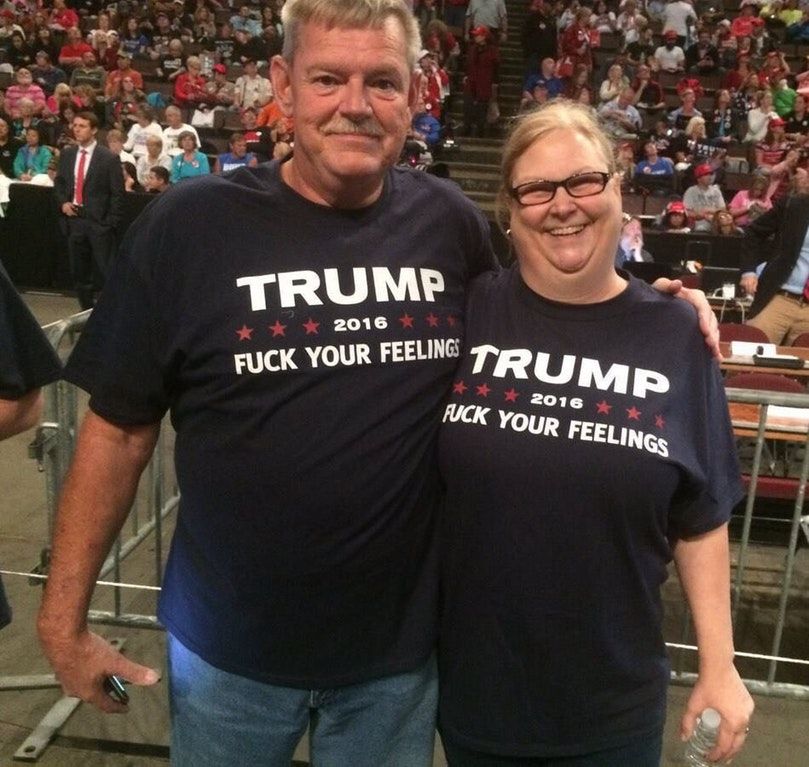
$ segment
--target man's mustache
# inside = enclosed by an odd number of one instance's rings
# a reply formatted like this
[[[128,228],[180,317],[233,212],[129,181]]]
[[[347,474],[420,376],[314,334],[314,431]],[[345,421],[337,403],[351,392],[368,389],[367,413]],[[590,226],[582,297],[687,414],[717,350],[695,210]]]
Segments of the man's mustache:
[[[373,118],[365,119],[359,122],[342,118],[331,120],[321,131],[327,135],[341,134],[356,135],[363,135],[375,137],[380,137],[384,135],[384,131],[380,124]]]

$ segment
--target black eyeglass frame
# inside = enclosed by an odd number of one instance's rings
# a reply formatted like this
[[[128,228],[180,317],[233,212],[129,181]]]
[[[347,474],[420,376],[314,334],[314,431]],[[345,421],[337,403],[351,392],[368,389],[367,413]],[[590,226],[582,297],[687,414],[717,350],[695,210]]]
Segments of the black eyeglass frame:
[[[578,198],[583,198],[597,195],[602,193],[614,174],[613,172],[585,171],[587,172],[577,173],[559,181],[552,181],[544,179],[538,179],[524,183],[509,189],[509,193],[521,206],[528,207],[542,204],[546,204],[552,201],[557,191],[560,187],[564,187],[566,191],[571,197]],[[538,183],[549,184],[554,186],[549,199],[540,202],[526,203],[521,198],[521,190],[534,185]],[[597,191],[584,194],[577,194],[571,190],[569,183],[583,176],[601,176],[602,184],[601,188]]]

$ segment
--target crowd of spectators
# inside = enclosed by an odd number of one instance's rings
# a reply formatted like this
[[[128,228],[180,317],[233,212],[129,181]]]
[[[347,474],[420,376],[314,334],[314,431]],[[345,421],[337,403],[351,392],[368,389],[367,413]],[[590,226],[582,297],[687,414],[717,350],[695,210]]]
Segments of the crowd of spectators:
[[[734,236],[806,177],[809,155],[807,101],[809,97],[809,50],[800,43],[809,41],[809,8],[793,0],[770,2],[742,0],[739,8],[722,12],[698,0],[611,0],[594,2],[534,0],[526,17],[521,37],[525,67],[521,111],[560,95],[593,105],[616,140],[618,163],[625,192],[663,198],[657,225],[668,232],[705,232]],[[555,80],[555,94],[547,86]]]
[[[684,205],[685,222],[678,221],[679,210],[666,210],[659,223],[678,222],[674,229],[736,233],[784,194],[807,165],[809,58],[798,46],[809,39],[809,13],[792,0],[742,0],[740,9],[722,14],[699,0],[525,0],[528,15],[511,27],[503,0],[412,0],[424,37],[417,72],[418,97],[411,138],[434,150],[446,136],[495,136],[512,115],[503,113],[501,96],[503,43],[520,39],[524,77],[517,109],[522,112],[553,98],[566,97],[593,105],[615,138],[626,191],[672,198]],[[287,154],[294,143],[294,124],[275,103],[266,63],[282,49],[281,0],[151,0],[143,5],[122,0],[109,6],[98,0],[54,0],[42,3],[0,0],[0,121],[0,179],[47,184],[52,182],[59,151],[72,143],[71,120],[78,111],[94,110],[102,126],[101,137],[123,159],[127,189],[162,189],[164,170],[171,184],[190,176],[229,170]],[[732,220],[716,223],[719,210],[727,210]]]

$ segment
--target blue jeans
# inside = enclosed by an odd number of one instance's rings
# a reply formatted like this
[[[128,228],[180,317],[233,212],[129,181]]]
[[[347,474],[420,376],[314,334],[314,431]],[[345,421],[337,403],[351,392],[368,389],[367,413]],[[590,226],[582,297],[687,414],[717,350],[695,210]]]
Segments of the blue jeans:
[[[223,671],[206,662],[168,634],[168,658],[171,728],[171,763],[177,767],[221,767],[228,765],[243,767],[290,767],[294,751],[308,725],[312,767],[428,767],[432,764],[437,704],[437,674],[435,657],[413,672],[333,689],[309,690],[271,685]]]
[[[514,757],[493,755],[466,749],[445,741],[443,743],[449,767],[659,767],[662,753],[662,731],[658,731],[623,746],[592,753],[568,757]]]

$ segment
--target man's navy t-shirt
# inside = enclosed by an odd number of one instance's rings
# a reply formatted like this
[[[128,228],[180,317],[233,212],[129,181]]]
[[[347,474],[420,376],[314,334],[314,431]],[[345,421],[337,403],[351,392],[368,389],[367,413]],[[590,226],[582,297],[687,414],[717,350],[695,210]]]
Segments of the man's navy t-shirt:
[[[494,265],[485,219],[454,186],[415,171],[391,170],[379,200],[362,211],[339,211],[304,200],[281,181],[276,163],[185,183],[161,196],[133,226],[97,306],[68,365],[65,377],[91,392],[90,406],[99,416],[118,424],[152,424],[169,409],[176,432],[176,466],[182,501],[159,606],[159,617],[177,638],[211,664],[231,672],[277,684],[313,688],[343,685],[411,670],[428,658],[435,640],[437,589],[436,515],[439,486],[434,450],[440,409],[461,351],[465,287],[471,278]]]

